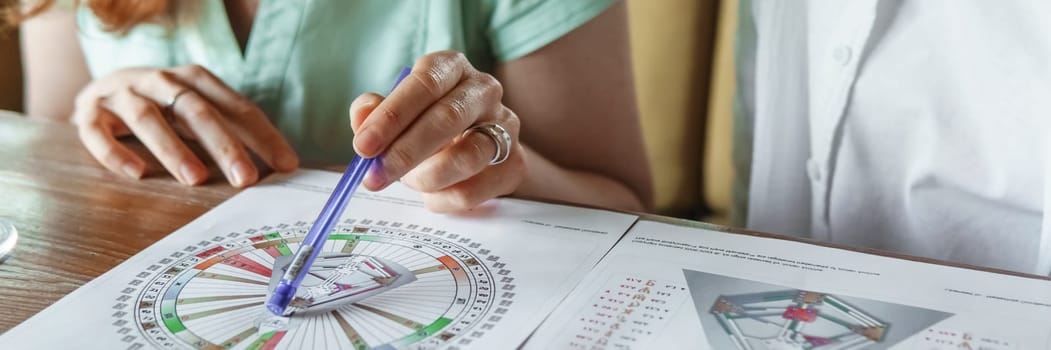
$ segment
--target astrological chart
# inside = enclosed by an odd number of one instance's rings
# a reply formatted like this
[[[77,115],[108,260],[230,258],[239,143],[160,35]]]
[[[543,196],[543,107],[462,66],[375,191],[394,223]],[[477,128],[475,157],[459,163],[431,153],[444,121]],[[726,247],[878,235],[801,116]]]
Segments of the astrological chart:
[[[464,347],[485,334],[514,306],[514,274],[495,253],[459,234],[406,223],[366,220],[346,220],[333,231],[293,303],[300,302],[299,311],[288,317],[274,316],[264,306],[280,274],[306,234],[310,224],[299,222],[224,233],[173,253],[138,273],[116,299],[113,317],[119,338],[131,348],[200,349],[243,349],[330,348],[377,349]]]
[[[664,328],[672,313],[682,305],[688,295],[686,286],[636,275],[620,275],[609,279],[595,295],[576,314],[576,319],[567,326],[555,344],[562,348],[595,350],[608,349],[630,349],[640,344]]]

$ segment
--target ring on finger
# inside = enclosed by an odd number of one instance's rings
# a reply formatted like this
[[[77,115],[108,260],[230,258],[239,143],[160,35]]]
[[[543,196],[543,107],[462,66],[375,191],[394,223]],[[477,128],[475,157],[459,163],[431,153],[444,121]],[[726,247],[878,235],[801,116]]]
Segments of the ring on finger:
[[[176,103],[179,97],[190,90],[185,88],[178,91],[170,97],[163,107],[162,109],[163,115],[166,121],[170,124],[174,123],[175,119],[173,110]]]
[[[483,123],[471,127],[464,131],[464,135],[476,131],[488,136],[494,143],[496,147],[496,151],[488,165],[497,165],[502,163],[509,158],[511,151],[512,138],[505,128],[495,123]]]

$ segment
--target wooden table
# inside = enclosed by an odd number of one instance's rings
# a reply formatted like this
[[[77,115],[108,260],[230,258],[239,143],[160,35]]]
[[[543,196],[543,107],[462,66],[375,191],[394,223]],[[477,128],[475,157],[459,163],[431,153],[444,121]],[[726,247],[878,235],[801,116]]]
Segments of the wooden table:
[[[152,158],[145,179],[134,181],[111,173],[99,165],[81,145],[73,126],[32,120],[10,113],[0,111],[0,217],[14,223],[19,233],[19,241],[13,253],[0,266],[0,334],[7,331],[92,279],[99,276],[133,255],[209,210],[238,191],[217,176],[203,186],[189,187],[175,182]],[[1044,277],[953,264],[871,250],[845,248],[821,242],[742,230],[718,228],[736,233],[791,240],[894,257],[1040,279]],[[707,229],[714,226],[696,222],[643,214],[644,218],[684,225],[704,225]]]
[[[181,185],[165,173],[155,161],[150,165],[145,178],[138,181],[130,180],[109,172],[95,161],[80,143],[73,126],[32,120],[7,112],[0,112],[0,216],[15,225],[20,237],[13,252],[0,266],[0,334],[12,328],[92,279],[98,276],[217,205],[238,191],[217,178],[202,186],[192,187]]]

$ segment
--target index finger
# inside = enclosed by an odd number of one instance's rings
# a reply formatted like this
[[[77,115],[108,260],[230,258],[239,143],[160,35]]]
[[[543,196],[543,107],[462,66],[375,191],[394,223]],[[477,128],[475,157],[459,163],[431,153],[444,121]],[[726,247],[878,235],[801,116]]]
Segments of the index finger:
[[[354,142],[356,152],[363,157],[374,157],[381,153],[411,125],[421,113],[444,96],[462,81],[469,63],[461,53],[452,51],[444,51],[426,55],[418,60],[414,66],[410,75],[385,99],[372,111],[362,124]]]

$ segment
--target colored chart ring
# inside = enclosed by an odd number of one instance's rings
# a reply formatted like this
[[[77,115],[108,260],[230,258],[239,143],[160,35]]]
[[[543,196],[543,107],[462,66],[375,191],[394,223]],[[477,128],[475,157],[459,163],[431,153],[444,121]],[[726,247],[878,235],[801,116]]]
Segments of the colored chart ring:
[[[139,273],[117,299],[115,318],[123,339],[133,348],[152,346],[165,349],[215,349],[336,348],[369,349],[434,348],[446,346],[467,346],[494,326],[511,305],[513,277],[496,256],[479,244],[453,233],[397,223],[350,220],[335,229],[311,270],[311,276],[323,282],[306,288],[328,304],[292,317],[274,317],[263,305],[285,261],[297,250],[309,225],[303,222],[221,235],[175,252]]]
[[[14,225],[9,222],[4,220],[0,220],[0,262],[2,262],[13,249],[15,247],[17,240],[17,232]]]

